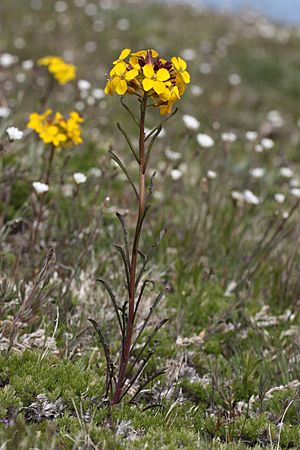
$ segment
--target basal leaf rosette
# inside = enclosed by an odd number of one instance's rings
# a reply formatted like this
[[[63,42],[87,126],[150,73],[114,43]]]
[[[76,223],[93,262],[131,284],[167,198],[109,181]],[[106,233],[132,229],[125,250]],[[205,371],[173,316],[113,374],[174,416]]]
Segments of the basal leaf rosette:
[[[169,60],[161,58],[155,50],[141,50],[131,54],[131,49],[125,48],[113,63],[105,89],[105,94],[110,95],[117,94],[121,96],[127,94],[136,95],[143,98],[146,95],[153,100],[153,106],[159,107],[161,115],[165,115],[170,113],[174,104],[179,100],[184,93],[186,85],[190,82],[190,75],[188,71],[186,62],[181,57],[173,57]]]
[[[72,146],[77,145],[82,143],[81,130],[80,125],[84,120],[78,113],[74,111],[69,114],[69,117],[65,117],[59,112],[54,113],[50,108],[41,114],[34,112],[30,114],[27,127],[34,130],[45,144],[52,144],[55,148],[59,149]]]

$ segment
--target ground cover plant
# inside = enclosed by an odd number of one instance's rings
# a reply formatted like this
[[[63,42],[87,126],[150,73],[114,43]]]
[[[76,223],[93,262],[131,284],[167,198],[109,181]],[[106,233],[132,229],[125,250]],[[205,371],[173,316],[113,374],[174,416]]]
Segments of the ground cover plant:
[[[252,12],[236,16],[224,16],[191,6],[165,2],[73,1],[12,0],[0,3],[0,408],[0,444],[3,449],[29,448],[106,449],[179,448],[196,449],[299,448],[300,436],[299,415],[299,265],[300,132],[299,113],[300,79],[299,51],[300,31],[296,28],[273,24]],[[178,101],[172,110],[169,94],[160,93],[161,83],[168,83],[169,79],[156,79],[151,70],[145,71],[143,89],[162,104],[148,109],[144,129],[148,145],[155,137],[147,168],[152,199],[139,244],[139,265],[150,255],[151,264],[145,266],[143,292],[134,324],[140,339],[129,356],[120,350],[116,310],[104,283],[118,299],[118,317],[128,324],[127,255],[121,252],[128,232],[130,244],[136,225],[136,198],[132,184],[138,180],[139,156],[130,150],[140,149],[138,127],[130,115],[138,113],[139,96],[123,95],[136,76],[123,74],[124,49],[155,49],[186,78],[184,60],[191,76],[185,94],[174,92]],[[122,371],[118,387],[120,357],[137,370],[137,377],[127,385]],[[107,347],[115,367],[116,385],[109,377]],[[160,297],[159,307],[149,316],[154,299]],[[110,74],[113,59],[122,66]],[[177,105],[179,110],[168,120],[156,126],[175,111]],[[106,87],[109,76],[119,78]],[[144,350],[147,343],[151,357]]]

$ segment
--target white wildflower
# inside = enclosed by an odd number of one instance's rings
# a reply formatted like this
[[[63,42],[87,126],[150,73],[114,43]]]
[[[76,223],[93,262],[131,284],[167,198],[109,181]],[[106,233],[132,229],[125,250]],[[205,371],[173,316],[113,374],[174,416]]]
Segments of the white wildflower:
[[[211,148],[214,144],[214,139],[210,136],[206,134],[202,133],[198,133],[197,136],[197,141],[200,146],[204,148]]]
[[[261,144],[257,144],[255,147],[255,151],[258,153],[262,153],[264,150],[263,146]]]
[[[221,135],[222,141],[228,143],[232,143],[236,141],[237,139],[237,135],[235,133],[231,132],[223,132]]]
[[[250,142],[255,142],[257,140],[258,134],[256,131],[247,131],[246,134],[246,139]]]
[[[165,154],[168,159],[172,161],[175,161],[181,159],[181,155],[182,156],[180,152],[176,152],[172,150],[168,147],[165,150]]]
[[[275,193],[274,195],[274,199],[279,203],[281,204],[282,203],[285,201],[285,195],[281,193]]]
[[[32,69],[34,65],[34,61],[30,59],[28,60],[26,60],[22,62],[22,66],[23,70],[30,70]]]
[[[204,62],[200,64],[199,69],[202,74],[210,74],[212,71],[212,67],[210,63]]]
[[[96,88],[92,90],[92,94],[95,99],[102,99],[106,97],[103,89]]]
[[[207,178],[211,179],[215,179],[217,178],[217,174],[216,172],[212,170],[208,170],[207,173]]]
[[[233,86],[236,86],[240,85],[242,80],[241,81],[241,76],[239,74],[233,73],[229,75],[228,80],[229,84]]]
[[[10,114],[10,109],[7,107],[0,107],[0,118],[7,118]]]
[[[188,114],[184,114],[182,117],[182,119],[186,127],[191,130],[196,130],[199,128],[200,124],[200,122],[193,116]]]
[[[269,150],[267,149],[272,149],[274,146],[274,141],[272,139],[268,138],[263,138],[261,141],[261,145],[262,145],[264,149]]]
[[[87,178],[85,174],[78,172],[76,173],[74,173],[73,176],[75,183],[79,185],[80,184],[82,184],[86,182],[87,180]]]
[[[267,115],[267,119],[275,128],[279,128],[283,126],[284,122],[282,117],[279,111],[275,110],[271,110],[273,111],[269,111]]]
[[[292,188],[290,191],[291,194],[297,198],[300,198],[300,189],[298,188]]]
[[[225,297],[230,297],[233,293],[235,290],[237,286],[237,285],[236,281],[232,280],[234,281],[231,281],[228,285],[224,294]]]
[[[287,167],[281,167],[279,171],[280,171],[281,176],[285,177],[286,178],[292,178],[294,174],[293,170]]]
[[[171,174],[171,178],[175,181],[179,180],[182,176],[183,174],[181,170],[177,169],[172,169],[170,173]]]
[[[197,54],[195,50],[190,48],[186,48],[181,52],[181,56],[184,60],[191,61],[195,59]]]
[[[300,180],[297,178],[295,177],[291,179],[289,183],[291,187],[299,187],[300,185]]]
[[[249,190],[245,190],[243,193],[245,201],[249,204],[256,205],[258,205],[260,203],[260,199]]]
[[[18,57],[10,54],[8,53],[2,53],[4,54],[0,55],[0,66],[5,67],[3,68],[8,68],[12,66],[12,65],[18,61]]]
[[[256,178],[260,178],[264,176],[266,172],[267,171],[263,168],[258,167],[256,168],[250,169],[250,171],[249,172],[252,177]]]
[[[189,90],[190,90],[191,94],[196,97],[199,96],[201,96],[203,94],[204,90],[201,86],[196,85],[192,85]]]
[[[91,87],[91,83],[88,81],[84,79],[80,79],[77,84],[79,89],[82,90],[89,90]]]
[[[117,22],[117,24],[116,25],[118,30],[123,31],[127,31],[130,27],[130,21],[126,18],[120,18]]]
[[[23,138],[23,131],[22,131],[17,128],[12,126],[6,129],[6,133],[8,134],[10,141],[14,141],[19,140]]]
[[[32,183],[32,185],[37,194],[41,194],[45,193],[49,191],[49,186],[42,182],[36,181]]]

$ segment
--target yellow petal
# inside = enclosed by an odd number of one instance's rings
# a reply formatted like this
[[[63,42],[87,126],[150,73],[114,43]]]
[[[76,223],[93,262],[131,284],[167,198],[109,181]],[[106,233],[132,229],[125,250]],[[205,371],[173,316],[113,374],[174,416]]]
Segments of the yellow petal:
[[[138,75],[138,71],[135,69],[133,69],[129,71],[125,74],[125,80],[128,80],[129,81],[133,79]]]
[[[150,91],[148,90],[152,89],[154,82],[152,79],[147,78],[145,79],[144,79],[142,83],[143,85],[143,87],[145,91]]]
[[[160,113],[161,115],[165,115],[169,113],[169,107],[168,105],[164,105],[160,107]]]
[[[173,98],[176,97],[178,98],[176,99],[180,99],[180,96],[179,91],[177,86],[175,86],[172,90],[172,94]]]
[[[123,49],[119,56],[119,60],[123,60],[131,53],[131,49],[127,48]]]
[[[152,52],[152,57],[156,58],[157,56],[158,58],[158,52],[153,49],[151,49],[147,50]]]
[[[181,71],[181,75],[183,80],[187,85],[190,81],[190,75],[187,71],[183,71],[182,73]]]
[[[163,101],[168,101],[171,97],[171,91],[170,93],[169,89],[165,89],[160,95],[160,99]]]
[[[126,70],[126,63],[122,62],[121,62],[117,64],[116,63],[114,70],[116,74],[116,75],[120,76],[120,75],[124,74],[124,73]]]
[[[170,75],[167,69],[163,68],[159,69],[156,75],[158,81],[165,81],[169,79],[170,77]]]
[[[154,81],[153,88],[158,95],[162,94],[166,89],[166,87],[162,81]]]
[[[127,89],[127,84],[125,80],[120,80],[117,85],[116,87],[116,91],[118,95],[124,95],[126,93]]]
[[[148,78],[152,78],[154,74],[154,70],[152,66],[153,65],[147,64],[144,66],[143,67],[143,71],[144,75]]]
[[[180,69],[184,71],[184,69],[185,71],[187,67],[187,63],[180,57],[178,57],[178,62],[180,66]]]
[[[180,70],[180,66],[177,58],[176,57],[172,57],[171,60],[172,63],[175,68],[175,69]]]

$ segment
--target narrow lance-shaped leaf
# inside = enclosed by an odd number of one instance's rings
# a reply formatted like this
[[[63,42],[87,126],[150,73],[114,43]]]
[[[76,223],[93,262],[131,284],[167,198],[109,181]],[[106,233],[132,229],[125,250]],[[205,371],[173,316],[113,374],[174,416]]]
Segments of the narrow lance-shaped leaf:
[[[138,199],[139,199],[139,195],[134,183],[129,174],[126,168],[122,162],[115,153],[111,150],[108,151],[111,157],[119,166],[127,178],[134,191],[137,198]]]

